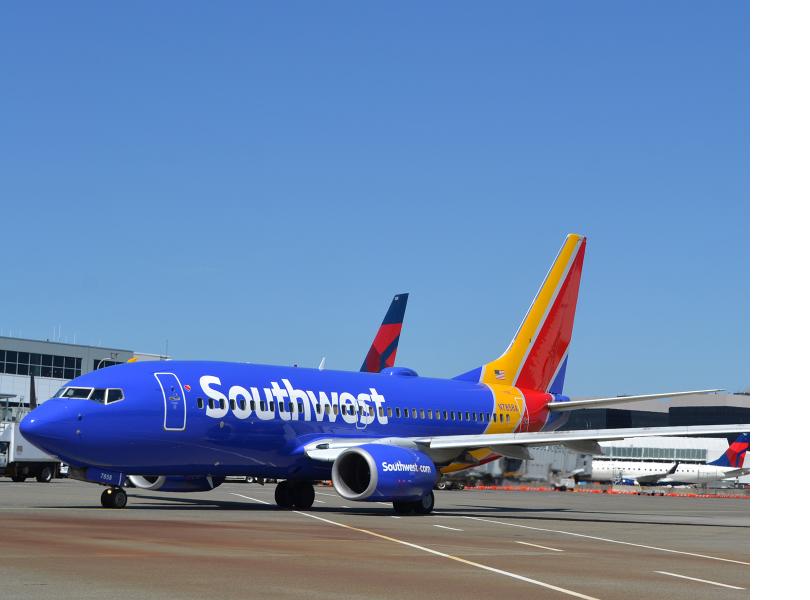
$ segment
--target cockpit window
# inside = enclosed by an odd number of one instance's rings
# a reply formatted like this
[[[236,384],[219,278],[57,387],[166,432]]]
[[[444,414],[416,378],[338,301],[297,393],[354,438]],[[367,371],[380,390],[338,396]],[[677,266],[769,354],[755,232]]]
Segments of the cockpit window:
[[[58,391],[54,397],[78,399],[88,399],[103,404],[110,404],[124,399],[124,395],[123,390],[116,388],[112,388],[108,389],[104,388],[89,388],[67,387]]]
[[[110,388],[112,389],[107,390],[107,401],[106,399],[107,404],[123,400],[124,396],[123,391],[120,389]]]

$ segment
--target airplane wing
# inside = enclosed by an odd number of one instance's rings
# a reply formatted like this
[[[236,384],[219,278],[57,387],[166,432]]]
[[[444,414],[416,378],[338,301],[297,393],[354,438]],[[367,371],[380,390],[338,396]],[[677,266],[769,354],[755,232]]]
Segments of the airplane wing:
[[[548,404],[548,409],[553,412],[568,411],[586,408],[597,408],[624,403],[675,397],[716,392],[723,391],[720,389],[711,389],[707,390],[700,390],[677,392],[652,394],[629,396],[622,396],[576,400],[561,402],[553,402]]]
[[[309,457],[318,460],[332,461],[346,448],[369,443],[386,444],[416,448],[430,453],[431,450],[454,449],[461,451],[482,448],[491,448],[494,452],[508,456],[523,458],[527,457],[526,447],[561,444],[566,445],[618,440],[626,438],[662,436],[695,436],[718,435],[751,431],[748,423],[734,425],[715,425],[582,430],[501,434],[451,435],[427,437],[370,439],[366,438],[338,438],[317,440],[305,446],[304,450]]]

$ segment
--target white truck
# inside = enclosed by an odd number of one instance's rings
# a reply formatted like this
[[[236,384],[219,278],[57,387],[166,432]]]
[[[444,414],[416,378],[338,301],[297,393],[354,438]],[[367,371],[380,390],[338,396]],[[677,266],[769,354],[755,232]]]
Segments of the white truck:
[[[35,477],[38,482],[50,482],[53,477],[59,476],[61,463],[57,458],[43,452],[24,438],[19,432],[19,423],[12,421],[0,421],[0,477],[9,477],[16,482],[21,482],[30,477]]]

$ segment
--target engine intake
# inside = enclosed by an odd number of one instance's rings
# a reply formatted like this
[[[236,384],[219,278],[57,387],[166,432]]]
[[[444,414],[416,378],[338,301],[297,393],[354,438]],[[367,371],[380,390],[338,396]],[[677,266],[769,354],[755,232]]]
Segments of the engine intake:
[[[438,477],[438,472],[432,460],[425,454],[417,450],[381,444],[365,444],[345,450],[339,455],[333,464],[332,477],[334,488],[340,496],[348,500],[361,501],[388,501],[399,500],[404,501],[417,500],[431,491]]]

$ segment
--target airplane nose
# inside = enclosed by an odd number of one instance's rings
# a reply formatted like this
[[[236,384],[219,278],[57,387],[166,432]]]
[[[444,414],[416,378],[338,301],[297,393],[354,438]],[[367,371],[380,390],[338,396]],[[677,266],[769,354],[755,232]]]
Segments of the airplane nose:
[[[46,451],[52,452],[59,443],[67,440],[72,432],[74,417],[63,403],[56,401],[49,401],[40,406],[23,418],[20,424],[20,432],[31,443]]]

